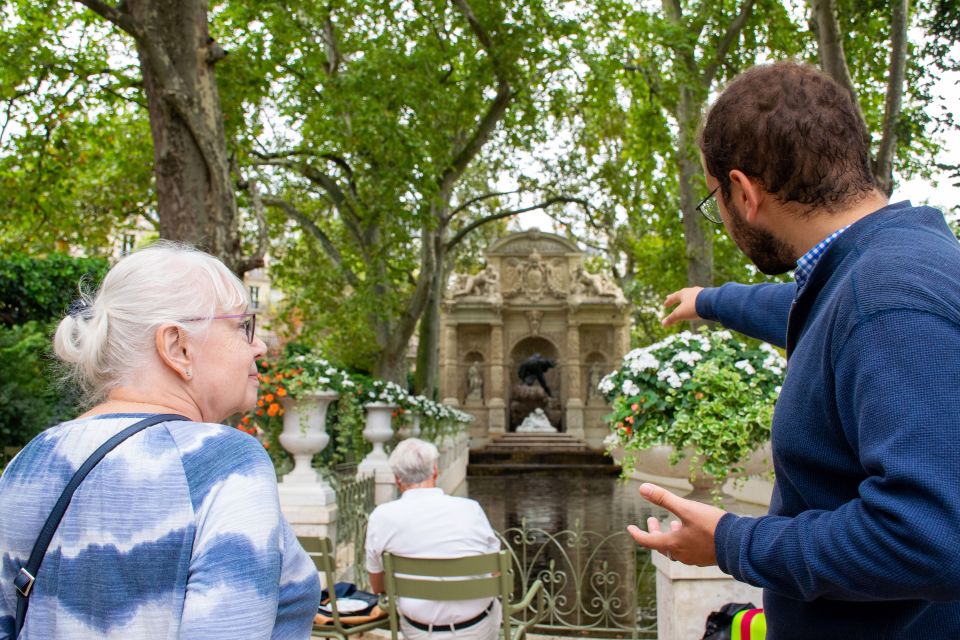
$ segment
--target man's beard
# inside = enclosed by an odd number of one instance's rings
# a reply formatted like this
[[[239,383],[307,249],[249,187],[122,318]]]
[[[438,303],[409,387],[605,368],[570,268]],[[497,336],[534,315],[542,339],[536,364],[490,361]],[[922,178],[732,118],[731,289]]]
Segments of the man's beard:
[[[740,211],[734,203],[730,202],[727,207],[731,222],[730,235],[740,249],[756,266],[763,273],[769,275],[781,274],[796,268],[796,260],[792,248],[785,242],[777,238],[765,230],[750,226],[743,219]]]

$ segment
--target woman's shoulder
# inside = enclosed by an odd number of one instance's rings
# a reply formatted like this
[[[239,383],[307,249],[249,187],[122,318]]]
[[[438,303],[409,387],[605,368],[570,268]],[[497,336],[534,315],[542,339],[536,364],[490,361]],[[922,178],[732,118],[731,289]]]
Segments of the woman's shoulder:
[[[168,428],[177,445],[186,465],[196,459],[203,460],[205,464],[211,464],[218,468],[255,468],[267,465],[272,471],[272,464],[266,451],[260,441],[250,435],[228,426],[215,423],[181,422],[168,424]]]
[[[272,462],[262,445],[257,439],[232,427],[213,423],[180,422],[169,423],[167,427],[179,450],[184,472],[191,489],[195,502],[202,501],[210,490],[232,478],[240,478],[275,481],[276,477]]]

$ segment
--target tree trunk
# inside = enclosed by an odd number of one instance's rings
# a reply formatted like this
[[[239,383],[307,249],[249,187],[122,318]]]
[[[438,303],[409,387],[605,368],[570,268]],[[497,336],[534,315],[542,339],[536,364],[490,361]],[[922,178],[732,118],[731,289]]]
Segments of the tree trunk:
[[[892,4],[890,62],[881,142],[872,164],[872,171],[879,188],[888,195],[893,191],[893,164],[897,141],[897,130],[901,109],[907,50],[907,34],[909,7],[909,0],[895,0]],[[812,20],[818,43],[818,51],[822,69],[851,94],[861,125],[864,138],[869,147],[871,137],[865,121],[849,71],[842,42],[836,10],[836,0],[812,0]]]
[[[694,105],[700,103],[691,95],[692,89],[681,86],[677,112],[678,122],[679,144],[678,156],[680,204],[683,222],[687,263],[687,286],[711,287],[713,283],[713,257],[712,236],[703,226],[709,223],[694,209],[699,200],[696,187],[699,183],[695,177],[702,171],[695,140],[696,130],[699,114]]]
[[[812,0],[811,6],[813,27],[817,37],[818,51],[822,70],[848,91],[859,119],[862,137],[869,147],[871,137],[864,118],[848,67],[836,12],[836,0]]]
[[[414,386],[417,392],[431,399],[436,399],[439,370],[440,314],[442,300],[445,293],[446,269],[438,267],[437,271],[431,276],[431,285],[430,298],[420,322]]]
[[[881,191],[888,196],[893,192],[893,163],[897,142],[898,127],[901,110],[907,51],[907,32],[909,8],[909,0],[894,0],[891,26],[891,52],[881,141],[878,149],[873,168],[873,172]]]
[[[207,18],[208,6],[204,0],[127,0],[128,12],[142,31],[137,40],[154,144],[155,169],[161,237],[190,243],[218,257],[238,274],[262,264],[262,257],[244,261],[238,227],[236,202],[230,173],[214,64],[225,55],[209,35]]]

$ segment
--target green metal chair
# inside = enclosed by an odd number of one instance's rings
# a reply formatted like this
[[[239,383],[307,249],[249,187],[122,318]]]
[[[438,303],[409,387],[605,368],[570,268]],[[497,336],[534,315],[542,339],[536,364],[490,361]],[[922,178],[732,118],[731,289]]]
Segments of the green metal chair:
[[[502,550],[491,554],[449,559],[407,558],[384,552],[385,585],[387,597],[386,605],[389,615],[392,638],[396,640],[399,636],[399,612],[396,605],[398,597],[403,597],[442,601],[464,600],[491,597],[500,598],[503,610],[502,633],[503,640],[518,640],[524,637],[528,630],[540,621],[545,612],[543,586],[540,580],[535,580],[519,603],[509,603],[514,579],[508,551]],[[514,619],[515,615],[530,608],[536,595],[538,599],[533,616],[528,619]]]
[[[324,575],[330,599],[332,623],[321,625],[314,624],[311,638],[338,638],[344,640],[349,636],[359,634],[373,629],[384,628],[388,625],[388,618],[384,617],[373,621],[354,625],[347,625],[340,621],[342,617],[338,611],[336,604],[336,596],[333,590],[336,574],[336,558],[333,544],[329,538],[323,537],[298,537],[299,542],[313,561],[318,571]]]

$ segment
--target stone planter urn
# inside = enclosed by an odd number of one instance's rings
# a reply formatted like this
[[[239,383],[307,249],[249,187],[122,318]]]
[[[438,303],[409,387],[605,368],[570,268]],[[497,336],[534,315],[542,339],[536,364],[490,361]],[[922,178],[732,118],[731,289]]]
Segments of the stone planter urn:
[[[322,451],[329,444],[330,437],[326,432],[325,425],[327,409],[330,403],[339,397],[334,391],[318,391],[299,395],[296,399],[286,397],[279,400],[284,410],[282,431],[278,438],[281,446],[294,457],[294,469],[283,477],[282,483],[312,483],[327,484],[322,476],[314,470],[311,463],[314,455]]]
[[[363,431],[364,437],[373,444],[373,449],[364,459],[361,465],[368,466],[374,463],[386,465],[388,457],[383,446],[394,436],[392,425],[392,413],[397,409],[397,405],[377,402],[364,405],[367,412],[366,419],[366,425]]]
[[[410,422],[404,423],[404,425],[398,429],[397,434],[400,439],[414,438],[419,437],[421,431],[420,426],[421,416],[418,414],[413,414]]]
[[[692,449],[686,450],[684,456],[674,465],[670,465],[670,456],[675,449],[669,445],[656,445],[647,449],[636,451],[632,451],[628,454],[634,459],[636,469],[653,475],[690,481],[694,490],[684,497],[688,499],[709,503],[713,502],[713,489],[720,490],[720,502],[734,502],[732,497],[722,492],[722,483],[712,476],[699,472],[694,480],[690,480],[690,460],[694,453]],[[744,470],[740,473],[728,475],[726,479],[741,478],[761,474],[772,468],[772,453],[769,441],[753,452],[743,464]],[[617,463],[626,455],[621,450],[611,453]]]
[[[377,505],[396,499],[396,488],[393,475],[384,446],[394,435],[392,425],[392,413],[397,409],[397,405],[376,402],[365,405],[366,411],[366,425],[362,435],[373,444],[373,449],[358,465],[358,475],[365,476],[373,476],[375,480],[374,500]]]

